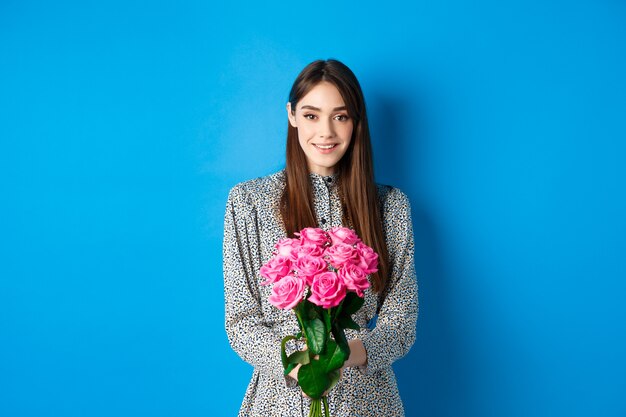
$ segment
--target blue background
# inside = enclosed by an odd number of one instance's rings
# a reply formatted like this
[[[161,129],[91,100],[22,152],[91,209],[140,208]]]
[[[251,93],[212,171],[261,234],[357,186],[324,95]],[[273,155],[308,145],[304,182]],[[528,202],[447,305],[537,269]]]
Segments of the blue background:
[[[395,365],[408,416],[571,416],[626,416],[626,195],[626,3],[615,0],[438,1],[239,3],[219,6],[210,2],[41,2],[3,0],[0,13],[0,416],[233,416],[238,409],[252,370],[228,346],[224,330],[221,249],[224,206],[228,189],[238,182],[281,169],[287,121],[284,108],[291,83],[302,67],[314,59],[336,57],[350,66],[362,83],[370,113],[378,181],[398,186],[409,195],[413,208],[420,301],[417,340],[410,354]]]

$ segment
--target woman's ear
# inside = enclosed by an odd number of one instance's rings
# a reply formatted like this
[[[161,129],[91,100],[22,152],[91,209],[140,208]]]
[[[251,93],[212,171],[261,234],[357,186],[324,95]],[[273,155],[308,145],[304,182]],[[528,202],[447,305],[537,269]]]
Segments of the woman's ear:
[[[292,127],[297,128],[296,120],[295,115],[296,114],[292,113],[291,104],[289,101],[286,106],[289,121]]]

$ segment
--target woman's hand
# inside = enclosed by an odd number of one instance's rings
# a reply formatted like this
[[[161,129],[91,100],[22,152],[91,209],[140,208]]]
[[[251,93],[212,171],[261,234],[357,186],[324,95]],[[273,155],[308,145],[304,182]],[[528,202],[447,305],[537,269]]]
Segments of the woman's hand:
[[[367,353],[363,344],[360,339],[351,339],[348,343],[350,350],[350,355],[344,364],[342,368],[350,367],[363,366],[367,366]]]
[[[300,368],[302,365],[301,364],[297,364],[288,375],[289,376],[294,379],[298,382],[298,372]],[[344,368],[340,368],[339,370],[340,374],[340,378],[342,377],[343,369]],[[308,398],[309,398],[307,394],[302,391],[302,396]],[[315,355],[313,359],[319,359],[319,355]],[[324,391],[323,396],[327,395],[329,391]],[[308,350],[307,349],[306,345],[304,350],[303,348],[303,352],[304,351]]]
[[[298,381],[298,377],[297,375],[299,370],[302,365],[301,364],[297,364],[288,375],[289,376],[297,381]]]
[[[367,353],[363,344],[360,339],[353,339],[348,342],[351,352],[349,357],[341,368],[339,369],[340,373],[340,379],[342,376],[344,368],[348,367],[367,366]],[[295,380],[298,381],[298,372],[302,364],[297,364],[288,375]],[[302,394],[303,396],[309,398],[303,391]],[[307,350],[306,345],[303,351]],[[328,395],[328,392],[325,392],[324,395]],[[315,357],[316,359],[320,356],[316,355]]]
[[[298,382],[298,372],[300,368],[302,365],[301,364],[297,364],[288,375],[289,376]],[[308,347],[305,343],[304,345],[304,349],[303,347],[302,352],[304,352],[308,350]]]

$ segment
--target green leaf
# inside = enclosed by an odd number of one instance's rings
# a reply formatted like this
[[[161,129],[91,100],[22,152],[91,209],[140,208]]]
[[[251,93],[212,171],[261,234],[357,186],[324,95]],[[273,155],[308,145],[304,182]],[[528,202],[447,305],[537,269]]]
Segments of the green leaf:
[[[301,316],[304,321],[307,321],[322,317],[322,309],[308,300],[304,300],[303,302],[299,303],[297,307],[301,313]]]
[[[295,340],[296,338],[295,336],[291,335],[284,337],[281,342],[281,358],[283,366],[285,369],[288,367],[289,361],[288,363],[288,358],[286,352],[286,343],[291,340]]]
[[[296,363],[291,363],[285,368],[284,373],[284,375],[288,375],[297,365]]]
[[[360,329],[360,326],[348,315],[342,315],[338,318],[337,322],[340,327],[344,329],[347,328],[358,330]]]
[[[310,351],[314,354],[319,354],[323,352],[327,338],[327,335],[324,323],[318,318],[304,322],[304,329],[306,336],[307,341],[307,345]]]
[[[318,360],[314,360],[307,364],[302,366],[298,372],[298,383],[302,389],[303,392],[313,399],[320,399],[330,384],[330,380],[322,364]]]
[[[364,303],[364,298],[359,297],[355,292],[349,292],[343,301],[343,307],[341,313],[349,316],[357,312],[361,308]]]
[[[348,357],[345,352],[345,351],[340,348],[336,342],[332,340],[328,340],[325,353],[320,355],[319,356],[319,360],[324,367],[327,373],[329,373],[342,367],[345,361]]]
[[[310,357],[308,352],[306,351],[297,351],[293,353],[287,358],[289,364],[308,364],[310,361]]]
[[[347,358],[350,354],[350,349],[344,332],[342,328],[336,325],[334,325],[332,329],[332,333],[335,340],[339,348],[343,351]]]
[[[341,375],[341,371],[339,369],[329,372],[328,374],[329,381],[330,383],[328,389],[329,390],[330,390],[337,384],[340,379]]]

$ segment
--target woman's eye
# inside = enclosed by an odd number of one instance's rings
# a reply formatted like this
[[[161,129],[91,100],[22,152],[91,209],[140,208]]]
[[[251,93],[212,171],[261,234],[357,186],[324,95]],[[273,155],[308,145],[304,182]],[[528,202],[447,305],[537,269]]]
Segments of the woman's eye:
[[[345,115],[337,115],[336,118],[337,120],[342,121],[347,121],[349,118],[349,116]]]
[[[303,117],[306,119],[310,120],[314,120],[316,116],[312,114],[305,114]]]

